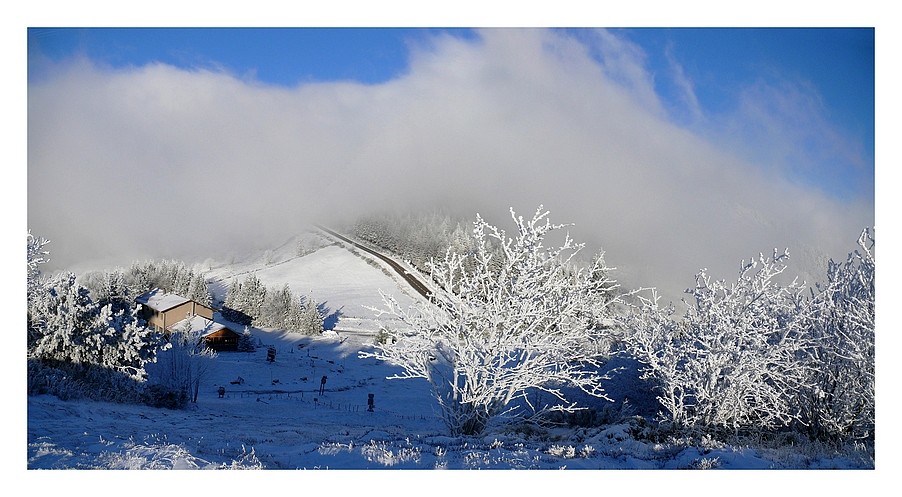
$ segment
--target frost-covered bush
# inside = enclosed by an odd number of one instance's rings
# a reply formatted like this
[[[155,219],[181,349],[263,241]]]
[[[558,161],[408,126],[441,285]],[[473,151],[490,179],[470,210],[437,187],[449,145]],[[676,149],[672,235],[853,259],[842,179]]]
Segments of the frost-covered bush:
[[[829,260],[826,283],[813,290],[805,325],[812,342],[812,365],[808,386],[799,394],[804,420],[808,433],[815,437],[838,440],[855,439],[873,439],[875,426],[875,275],[874,238],[870,230],[863,230],[858,241],[859,249],[849,254],[847,260],[839,264]]]
[[[143,394],[146,384],[116,370],[95,365],[85,364],[57,363],[51,365],[40,361],[28,360],[27,389],[29,395],[39,395],[46,394],[53,395],[63,400],[87,399],[110,402],[131,403],[139,403],[143,401]]]
[[[201,384],[208,374],[211,366],[211,361],[216,358],[216,353],[205,345],[198,331],[190,329],[190,325],[186,328],[169,335],[169,348],[160,354],[156,363],[148,366],[148,382],[153,385],[159,385],[163,387],[163,391],[177,392],[179,396],[183,395],[196,404]]]
[[[627,320],[627,325],[633,332],[631,338],[632,352],[645,366],[643,378],[654,382],[659,392],[658,399],[665,410],[664,418],[677,428],[721,428],[736,432],[785,426],[800,416],[794,398],[805,383],[809,365],[804,359],[810,343],[800,326],[804,304],[802,288],[794,281],[784,286],[776,279],[784,270],[788,252],[775,252],[772,258],[763,256],[742,264],[738,279],[731,284],[713,279],[703,270],[697,274],[695,288],[690,290],[693,300],[682,319],[675,319],[672,306],[660,307],[655,292],[649,298],[641,297],[641,303]]]
[[[781,284],[777,278],[785,269],[786,252],[744,264],[738,280],[730,286],[712,279],[703,271],[697,275],[693,304],[682,318],[675,318],[672,306],[659,307],[656,295],[643,299],[627,319],[632,353],[645,364],[644,378],[654,382],[668,422],[679,428],[718,427],[739,430],[754,430],[790,426],[799,428],[812,438],[846,443],[857,440],[874,440],[875,271],[874,237],[866,228],[858,239],[858,247],[843,263],[828,262],[825,282],[805,291],[797,283]]]
[[[390,442],[370,440],[368,443],[363,445],[360,450],[361,455],[368,461],[372,462],[376,462],[388,467],[411,462],[416,464],[420,463],[422,458],[420,447],[412,445],[409,440],[394,442]]]
[[[526,408],[538,413],[549,411],[572,411],[580,408],[565,398],[563,387],[572,387],[599,398],[607,398],[601,384],[608,378],[599,373],[602,359],[596,353],[603,338],[596,326],[611,301],[612,280],[596,276],[606,274],[603,258],[595,258],[595,267],[585,271],[572,268],[572,259],[582,247],[566,236],[560,248],[545,248],[544,238],[564,226],[551,224],[541,206],[530,221],[511,213],[518,230],[512,239],[477,215],[472,236],[473,253],[464,255],[447,249],[444,258],[428,263],[431,276],[444,291],[433,296],[432,303],[404,309],[391,296],[385,296],[385,309],[374,309],[378,315],[390,314],[407,326],[383,330],[386,340],[375,345],[376,352],[362,352],[361,357],[374,357],[399,365],[404,371],[390,378],[423,378],[429,381],[451,434],[475,435],[481,433],[490,419]],[[550,394],[551,404],[532,405],[528,392],[537,390]]]
[[[172,409],[181,409],[187,406],[189,402],[188,392],[180,388],[175,388],[161,384],[151,384],[144,389],[143,393],[142,402],[152,407]]]

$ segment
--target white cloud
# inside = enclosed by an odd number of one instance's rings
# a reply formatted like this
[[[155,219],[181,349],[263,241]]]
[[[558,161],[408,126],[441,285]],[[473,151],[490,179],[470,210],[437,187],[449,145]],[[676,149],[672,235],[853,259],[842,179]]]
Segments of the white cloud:
[[[575,222],[574,237],[606,251],[608,260],[630,284],[659,285],[675,297],[701,266],[732,279],[740,259],[786,245],[803,259],[846,255],[862,227],[873,223],[872,203],[839,203],[814,190],[794,186],[769,168],[750,164],[728,150],[664,119],[640,50],[604,31],[580,41],[558,31],[501,29],[482,32],[479,41],[437,37],[432,46],[414,46],[408,73],[385,84],[319,83],[279,89],[210,71],[188,71],[160,65],[111,72],[80,61],[29,89],[28,224],[35,233],[53,239],[54,261],[63,266],[96,256],[172,257],[282,241],[309,222],[337,219],[391,205],[451,205],[471,220],[476,212],[504,224],[509,205],[527,215],[542,202],[551,212],[552,222]]]

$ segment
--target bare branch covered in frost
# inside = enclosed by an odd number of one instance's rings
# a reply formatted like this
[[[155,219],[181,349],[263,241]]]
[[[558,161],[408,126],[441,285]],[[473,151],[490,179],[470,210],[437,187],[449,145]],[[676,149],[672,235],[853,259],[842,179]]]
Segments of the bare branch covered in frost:
[[[612,297],[616,282],[606,277],[607,268],[602,257],[596,257],[590,270],[573,269],[573,258],[583,246],[566,235],[560,247],[548,248],[543,244],[547,235],[565,226],[550,224],[541,206],[529,221],[510,211],[518,232],[513,238],[477,216],[472,234],[475,248],[470,255],[448,250],[443,259],[428,263],[433,280],[443,291],[436,294],[431,303],[405,309],[392,297],[383,295],[385,308],[375,309],[379,315],[389,315],[403,322],[407,329],[384,329],[382,343],[376,345],[376,351],[361,355],[386,360],[403,368],[394,378],[423,378],[429,381],[450,430],[456,434],[479,434],[492,417],[517,411],[520,401],[538,411],[545,409],[571,411],[579,408],[566,400],[563,387],[575,387],[595,397],[606,398],[601,382],[608,379],[599,373],[602,326],[606,309],[618,299]],[[537,389],[553,395],[556,405],[532,406],[526,392]]]

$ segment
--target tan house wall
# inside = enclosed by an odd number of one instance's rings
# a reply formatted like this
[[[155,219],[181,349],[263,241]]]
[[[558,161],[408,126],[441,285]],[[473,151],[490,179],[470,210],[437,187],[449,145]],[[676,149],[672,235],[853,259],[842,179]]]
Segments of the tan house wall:
[[[189,301],[161,313],[149,309],[149,315],[147,318],[148,324],[154,326],[161,331],[165,331],[167,328],[191,315],[198,315],[213,321],[213,311],[212,309],[194,301]]]
[[[195,305],[194,314],[204,317],[212,321],[213,319],[213,309],[206,306],[197,302],[193,302]]]
[[[164,325],[163,328],[165,329],[180,321],[185,319],[191,315],[194,307],[194,302],[189,301],[172,308],[162,313]]]

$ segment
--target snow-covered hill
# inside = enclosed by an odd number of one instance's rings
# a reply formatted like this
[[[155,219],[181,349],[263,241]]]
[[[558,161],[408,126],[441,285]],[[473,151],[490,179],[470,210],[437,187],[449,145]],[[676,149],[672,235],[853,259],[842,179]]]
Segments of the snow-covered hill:
[[[327,328],[352,331],[377,332],[379,325],[374,319],[374,312],[368,308],[382,306],[381,292],[394,295],[402,305],[412,305],[420,296],[406,285],[400,277],[381,261],[362,252],[349,250],[346,246],[318,232],[307,232],[291,239],[276,249],[250,254],[243,258],[224,264],[211,264],[206,268],[200,268],[209,282],[216,299],[222,300],[228,287],[234,280],[243,278],[250,273],[254,273],[266,287],[280,288],[287,283],[293,294],[310,297],[324,307]]]
[[[203,383],[198,401],[184,411],[86,401],[65,401],[49,396],[28,397],[27,430],[27,468],[32,469],[95,468],[102,469],[237,468],[248,469],[649,469],[707,468],[735,469],[794,468],[869,468],[874,462],[832,456],[826,451],[769,450],[731,446],[717,441],[655,440],[642,436],[648,425],[635,417],[611,424],[577,428],[543,428],[494,424],[480,438],[448,437],[425,380],[385,380],[397,369],[373,359],[358,359],[358,351],[370,348],[379,325],[367,307],[381,305],[380,289],[412,304],[419,297],[385,267],[319,235],[308,232],[277,249],[220,264],[208,263],[205,273],[220,295],[232,280],[253,271],[266,286],[289,285],[293,293],[312,296],[332,313],[333,333],[314,338],[267,329],[251,329],[260,346],[255,353],[221,352]],[[267,347],[276,348],[276,361],[267,362]],[[374,410],[368,411],[369,395],[374,398]],[[222,398],[217,394],[219,387],[226,388]]]

